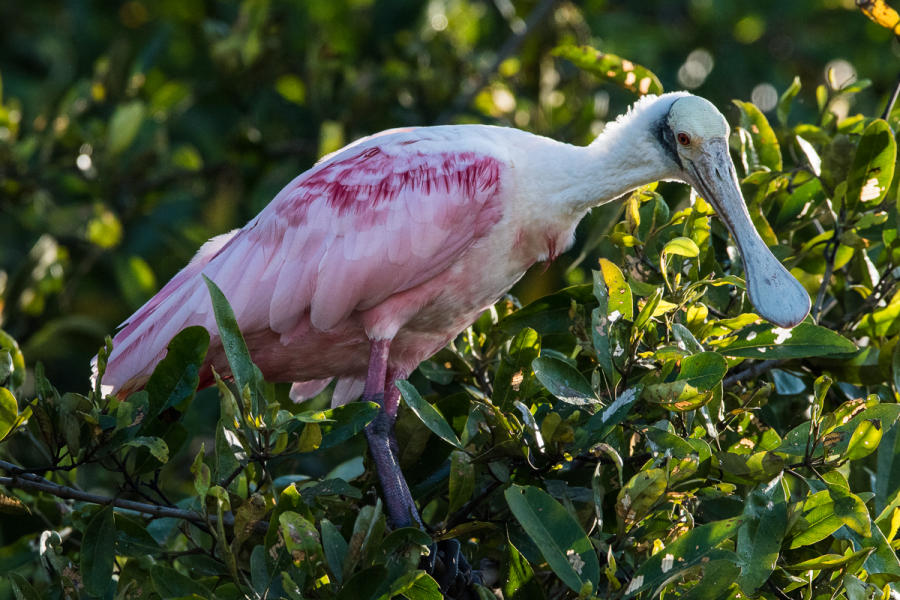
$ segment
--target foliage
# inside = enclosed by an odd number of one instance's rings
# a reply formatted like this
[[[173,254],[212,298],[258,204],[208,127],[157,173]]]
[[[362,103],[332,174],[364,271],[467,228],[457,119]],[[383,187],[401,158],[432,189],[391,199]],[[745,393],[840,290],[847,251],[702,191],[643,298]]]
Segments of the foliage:
[[[249,0],[211,15],[200,4],[159,3],[165,20],[138,2],[125,3],[116,17],[137,33],[137,41],[122,39],[76,81],[51,80],[40,93],[2,96],[0,152],[11,274],[3,282],[0,354],[0,597],[440,598],[439,586],[418,561],[433,539],[457,538],[488,579],[482,597],[499,588],[506,598],[600,597],[771,598],[889,598],[900,580],[896,537],[900,528],[900,404],[900,263],[896,132],[900,112],[844,114],[869,83],[828,81],[811,91],[786,80],[772,120],[752,102],[736,101],[732,148],[751,217],[766,242],[808,290],[814,302],[811,318],[791,331],[772,327],[751,312],[733,242],[702,197],[682,202],[677,188],[647,186],[588,224],[582,254],[567,263],[569,286],[522,305],[509,296],[403,383],[398,429],[402,466],[432,536],[411,528],[388,532],[360,432],[378,408],[364,402],[328,409],[330,390],[299,406],[288,401],[286,385],[263,382],[222,295],[210,287],[234,382],[218,379],[215,390],[195,392],[210,336],[200,327],[181,331],[145,388],[123,401],[76,383],[54,357],[75,352],[145,299],[202,239],[250,215],[309,160],[358,134],[405,122],[432,122],[458,96],[446,73],[466,72],[466,58],[496,37],[496,22],[424,36],[418,23],[392,21],[402,3],[377,2],[370,30],[349,5],[316,3],[301,11]],[[530,69],[550,56],[549,47],[527,45],[472,102],[477,119],[512,120],[522,110],[535,129],[587,140],[594,113],[529,98]],[[587,48],[565,24],[592,18],[568,6],[552,22],[557,55],[630,90],[628,61]],[[460,24],[476,22],[479,4],[462,2],[444,16]],[[368,35],[385,41],[376,56],[366,56],[353,40]],[[571,98],[591,80],[576,75],[559,86]],[[382,96],[360,94],[367,76],[380,82]],[[189,194],[209,197],[212,211],[184,201]],[[419,104],[397,111],[404,90]],[[125,298],[111,310],[100,301],[114,294]],[[278,19],[308,35],[286,36]],[[436,62],[425,67],[411,59],[419,52]],[[49,44],[44,51],[63,61],[65,52]],[[203,53],[186,40],[204,34]],[[48,379],[37,358],[56,366]],[[795,103],[814,96],[816,110]],[[361,110],[360,102],[396,110]],[[94,30],[113,27],[98,15]],[[313,57],[301,66],[290,53]],[[506,111],[509,90],[518,104]]]

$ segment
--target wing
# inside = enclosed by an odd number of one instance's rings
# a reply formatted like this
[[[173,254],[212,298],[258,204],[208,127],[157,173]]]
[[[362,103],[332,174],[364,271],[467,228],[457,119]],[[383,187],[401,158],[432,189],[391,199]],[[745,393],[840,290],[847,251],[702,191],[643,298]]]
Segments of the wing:
[[[170,337],[188,325],[203,325],[217,338],[209,299],[201,274],[215,281],[229,300],[244,333],[268,329],[287,336],[307,314],[313,327],[326,332],[337,327],[352,313],[374,307],[395,293],[411,289],[449,268],[466,249],[489,232],[502,215],[501,182],[506,162],[491,152],[471,149],[450,127],[438,134],[426,129],[398,132],[364,140],[330,157],[289,183],[255,219],[242,229],[206,244],[195,259],[129,320],[113,341],[115,348],[103,381],[118,390],[127,382],[146,376],[163,356]]]

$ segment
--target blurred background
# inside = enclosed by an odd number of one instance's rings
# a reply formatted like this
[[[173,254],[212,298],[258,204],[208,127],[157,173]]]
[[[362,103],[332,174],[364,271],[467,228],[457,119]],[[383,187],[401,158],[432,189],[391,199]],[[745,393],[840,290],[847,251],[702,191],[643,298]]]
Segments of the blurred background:
[[[666,90],[687,89],[711,99],[732,119],[731,99],[751,100],[768,114],[796,75],[803,84],[793,117],[813,119],[816,112],[815,89],[831,70],[833,86],[855,78],[873,81],[854,106],[842,105],[835,110],[876,115],[883,109],[900,73],[900,46],[888,31],[869,22],[850,0],[668,0],[575,2],[538,0],[315,0],[297,1],[131,0],[124,2],[65,1],[0,2],[0,221],[0,326],[18,339],[29,362],[43,361],[48,377],[62,390],[85,391],[91,358],[106,335],[182,267],[206,238],[245,224],[288,182],[325,154],[357,138],[389,127],[474,122],[517,127],[583,145],[636,98],[633,94],[589,76],[550,52],[561,43],[589,44],[641,64],[657,74]],[[587,278],[591,260],[569,269],[582,252],[578,246],[547,269],[527,276],[514,292],[525,302],[563,284]],[[579,241],[612,222],[617,208],[598,210],[579,229]],[[688,190],[676,185],[666,201],[682,202]]]

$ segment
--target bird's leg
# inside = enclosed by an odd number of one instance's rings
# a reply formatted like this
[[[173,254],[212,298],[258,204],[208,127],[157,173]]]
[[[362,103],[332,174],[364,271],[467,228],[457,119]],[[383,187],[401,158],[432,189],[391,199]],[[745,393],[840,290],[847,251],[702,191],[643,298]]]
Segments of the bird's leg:
[[[424,527],[422,523],[397,459],[397,448],[393,432],[393,427],[396,416],[399,392],[393,384],[386,391],[387,373],[390,340],[378,340],[371,343],[370,359],[366,381],[363,393],[363,400],[378,403],[381,409],[373,421],[367,426],[365,431],[371,453],[382,489],[384,501],[390,523],[395,528],[410,526]]]
[[[390,420],[390,426],[388,434],[390,446],[395,456],[399,458],[399,448],[396,438],[394,424],[396,421],[399,405],[400,391],[396,384],[398,380],[406,379],[407,374],[404,370],[393,368],[389,368],[387,372],[385,387],[385,395],[383,408]]]
[[[399,405],[400,392],[395,384],[398,379],[404,379],[407,374],[401,370],[387,367],[390,341],[372,341],[368,371],[362,400],[375,402],[382,407],[377,416],[366,428],[365,432],[382,489],[383,497],[391,526],[395,528],[410,526],[424,527],[400,467],[398,458],[399,452],[394,431],[394,427]],[[442,592],[453,598],[476,598],[471,584],[481,581],[480,573],[472,569],[461,552],[460,542],[454,540],[445,540],[431,545],[429,556],[422,559],[422,567],[432,574],[438,582]]]

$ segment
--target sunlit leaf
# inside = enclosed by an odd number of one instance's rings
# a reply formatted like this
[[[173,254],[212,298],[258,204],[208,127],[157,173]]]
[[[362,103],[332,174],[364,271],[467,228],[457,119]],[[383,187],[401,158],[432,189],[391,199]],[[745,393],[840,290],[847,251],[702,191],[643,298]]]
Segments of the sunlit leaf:
[[[808,323],[802,323],[790,330],[761,325],[751,326],[743,329],[737,339],[722,347],[717,348],[718,352],[726,356],[765,359],[796,358],[848,353],[856,350],[855,344],[844,337],[826,328]]]
[[[567,363],[548,356],[535,358],[531,365],[536,377],[557,398],[569,404],[580,405],[598,404],[600,400],[593,391],[588,381],[573,367]]]
[[[601,52],[589,46],[577,46],[566,45],[558,47],[553,50],[553,55],[564,58],[572,62],[577,66],[603,79],[612,81],[628,90],[642,95],[651,94],[661,94],[663,89],[659,79],[650,71],[644,67],[615,55]]]
[[[764,114],[753,103],[735,100],[734,104],[739,108],[741,113],[740,124],[741,129],[748,132],[760,164],[772,171],[782,171],[782,159],[780,147],[776,136]]]
[[[738,564],[738,558],[731,552],[717,548],[718,544],[734,536],[742,523],[741,519],[735,518],[705,524],[695,528],[673,541],[666,544],[664,549],[645,560],[634,574],[625,591],[624,598],[630,598],[646,590],[654,590],[680,572],[693,567],[702,562],[710,562],[716,560],[725,560]]]
[[[887,193],[892,181],[896,156],[896,143],[892,132],[887,122],[877,119],[867,126],[856,150],[847,180],[846,203],[848,209],[853,209],[860,203],[879,203]]]

